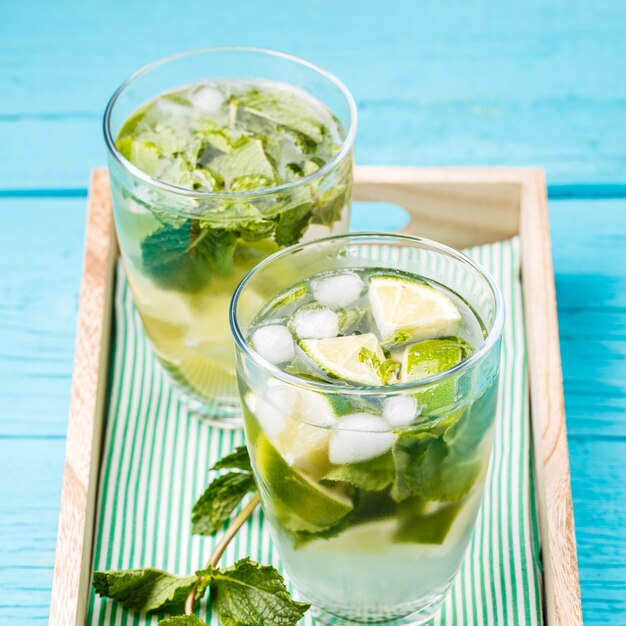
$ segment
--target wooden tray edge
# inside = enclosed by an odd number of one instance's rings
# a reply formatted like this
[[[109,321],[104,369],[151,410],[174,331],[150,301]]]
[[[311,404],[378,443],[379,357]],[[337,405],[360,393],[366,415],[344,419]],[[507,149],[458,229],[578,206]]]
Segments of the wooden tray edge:
[[[583,624],[572,498],[557,310],[545,178],[542,170],[529,170],[524,183],[521,204],[520,232],[522,239],[522,281],[529,362],[529,377],[535,465],[537,480],[539,517],[544,568],[545,610],[548,626],[578,626]]]
[[[98,477],[100,465],[101,438],[106,397],[112,311],[112,300],[116,247],[113,227],[108,173],[106,169],[96,169],[93,173],[89,192],[84,265],[80,294],[76,344],[66,446],[66,453],[49,620],[49,624],[56,626],[81,625],[85,623],[91,573],[92,549]]]

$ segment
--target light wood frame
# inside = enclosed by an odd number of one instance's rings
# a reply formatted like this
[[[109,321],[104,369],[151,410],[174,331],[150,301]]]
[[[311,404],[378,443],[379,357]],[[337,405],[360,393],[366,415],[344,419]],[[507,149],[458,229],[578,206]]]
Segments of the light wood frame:
[[[404,231],[441,241],[457,248],[487,243],[520,235],[522,243],[522,273],[530,384],[532,425],[544,572],[544,604],[546,626],[582,626],[582,621],[562,383],[559,337],[544,175],[541,170],[504,168],[463,168],[356,167],[354,200],[391,202],[406,209],[411,219]],[[111,199],[107,170],[94,170],[90,188],[85,260],[81,293],[64,477],[49,625],[54,626],[84,626],[89,592],[95,515],[107,382],[114,272],[117,249],[111,211]]]

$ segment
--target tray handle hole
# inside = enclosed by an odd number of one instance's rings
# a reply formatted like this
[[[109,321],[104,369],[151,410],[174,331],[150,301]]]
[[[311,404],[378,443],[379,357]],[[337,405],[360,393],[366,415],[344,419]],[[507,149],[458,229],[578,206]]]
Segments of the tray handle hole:
[[[410,221],[410,214],[402,207],[393,203],[387,202],[353,201],[350,216],[350,231],[399,231],[406,227]]]

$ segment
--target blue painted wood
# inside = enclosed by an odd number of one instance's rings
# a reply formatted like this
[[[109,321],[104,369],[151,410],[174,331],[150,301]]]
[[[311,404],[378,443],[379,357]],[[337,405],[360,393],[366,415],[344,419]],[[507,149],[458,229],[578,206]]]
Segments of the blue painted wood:
[[[585,624],[626,625],[626,457],[626,200],[582,201],[551,201],[550,210],[563,368],[576,530]]]
[[[626,5],[618,0],[590,3],[581,0],[513,2],[420,3],[403,0],[390,4],[357,0],[281,3],[247,0],[231,3],[141,1],[84,3],[60,0],[54,3],[0,3],[0,216],[0,555],[0,623],[42,624],[47,616],[62,471],[84,227],[85,194],[90,168],[104,162],[99,122],[106,99],[121,80],[142,64],[178,50],[225,43],[266,45],[302,55],[338,73],[353,91],[361,111],[357,156],[359,163],[420,164],[536,164],[547,168],[551,185],[551,213],[573,484],[585,624],[626,625],[626,199],[626,145],[624,60],[626,56]],[[397,226],[403,215],[395,213],[389,223],[377,224],[357,209],[352,222],[374,228]]]
[[[105,163],[100,130],[101,115],[109,95],[130,73],[147,62],[182,49],[232,43],[253,44],[287,50],[310,59],[337,73],[353,91],[360,108],[361,130],[357,144],[357,161],[370,164],[529,164],[547,167],[551,183],[626,183],[626,128],[623,118],[626,84],[624,76],[626,4],[618,0],[589,3],[583,0],[434,2],[401,0],[391,3],[357,0],[307,2],[281,3],[247,0],[223,3],[191,1],[182,6],[174,2],[79,3],[72,0],[59,0],[53,4],[5,2],[0,6],[0,59],[0,85],[7,86],[0,101],[0,187],[21,188],[85,187],[91,165]],[[56,158],[61,145],[64,158]]]

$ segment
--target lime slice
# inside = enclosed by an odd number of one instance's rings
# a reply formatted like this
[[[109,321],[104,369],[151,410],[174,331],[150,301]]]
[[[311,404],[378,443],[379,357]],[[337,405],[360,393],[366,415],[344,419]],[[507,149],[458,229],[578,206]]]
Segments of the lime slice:
[[[409,332],[413,340],[420,340],[455,335],[458,331],[461,321],[461,314],[450,298],[437,289],[423,283],[393,276],[375,276],[370,279],[368,296],[372,312],[382,340],[388,339],[399,331]]]
[[[443,372],[455,366],[464,360],[472,351],[472,347],[464,339],[457,337],[425,340],[407,347],[404,352],[402,364],[402,382],[418,380]],[[457,378],[451,378],[434,384],[415,394],[423,415],[429,415],[444,407],[454,404],[457,388]]]
[[[328,427],[336,421],[336,412],[331,402],[325,395],[300,389],[270,380],[269,387],[263,395],[247,392],[244,402],[265,434],[290,466],[303,470],[315,477],[322,477],[330,467],[328,448],[331,431]]]
[[[256,466],[261,482],[261,492],[264,496],[264,505],[282,526],[293,531],[303,531],[318,532],[335,524],[353,509],[352,501],[346,496],[344,488],[331,488],[321,485],[289,465],[268,439],[262,434],[258,437],[255,449]]]
[[[204,399],[213,400],[223,394],[230,396],[236,395],[236,375],[233,357],[229,355],[228,358],[220,358],[195,350],[186,350],[176,364],[161,358],[161,362],[170,375],[172,379]]]
[[[426,340],[411,345],[406,348],[403,357],[402,382],[417,380],[440,373],[457,365],[467,357],[472,350],[471,346],[463,339],[456,337]]]
[[[298,345],[314,364],[329,375],[344,380],[366,385],[380,385],[381,381],[379,377],[367,363],[359,359],[359,355],[362,349],[365,348],[375,353],[381,362],[386,359],[375,335],[371,333],[326,339],[314,340],[301,340]]]

